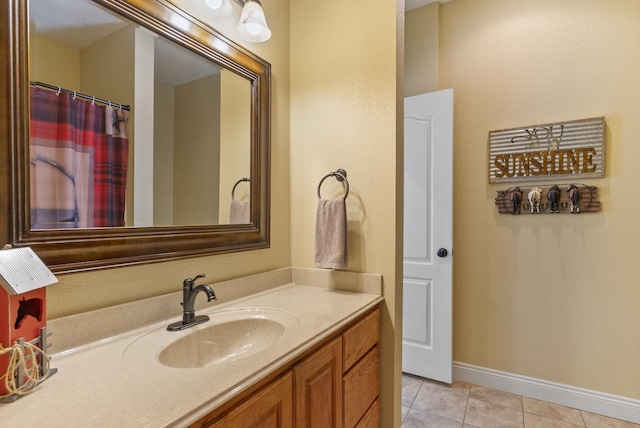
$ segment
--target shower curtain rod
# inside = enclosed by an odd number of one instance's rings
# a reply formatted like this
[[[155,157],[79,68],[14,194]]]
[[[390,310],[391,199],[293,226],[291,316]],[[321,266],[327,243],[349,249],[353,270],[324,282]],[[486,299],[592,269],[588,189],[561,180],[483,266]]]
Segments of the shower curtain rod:
[[[59,92],[63,92],[72,94],[76,97],[100,103],[109,105],[113,107],[119,108],[123,110],[130,111],[130,106],[117,103],[91,96],[79,93],[78,92],[62,88],[61,87],[52,85],[37,81],[30,81],[30,86],[38,86]]]

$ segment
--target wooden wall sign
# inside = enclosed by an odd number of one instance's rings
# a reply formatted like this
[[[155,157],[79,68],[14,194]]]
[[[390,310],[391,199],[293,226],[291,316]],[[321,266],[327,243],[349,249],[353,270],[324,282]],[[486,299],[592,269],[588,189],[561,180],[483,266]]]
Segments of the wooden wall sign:
[[[588,178],[604,176],[604,117],[593,118],[492,131],[488,134],[489,157],[489,183],[525,181],[529,182],[546,181],[553,179],[568,179],[572,177]]]

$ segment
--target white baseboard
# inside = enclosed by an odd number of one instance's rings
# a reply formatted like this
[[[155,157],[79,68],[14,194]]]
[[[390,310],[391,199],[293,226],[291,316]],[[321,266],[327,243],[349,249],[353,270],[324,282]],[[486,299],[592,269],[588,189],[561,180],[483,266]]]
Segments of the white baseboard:
[[[457,380],[524,396],[615,418],[635,423],[640,423],[640,400],[633,399],[548,381],[480,367],[458,362],[453,362],[453,378]]]

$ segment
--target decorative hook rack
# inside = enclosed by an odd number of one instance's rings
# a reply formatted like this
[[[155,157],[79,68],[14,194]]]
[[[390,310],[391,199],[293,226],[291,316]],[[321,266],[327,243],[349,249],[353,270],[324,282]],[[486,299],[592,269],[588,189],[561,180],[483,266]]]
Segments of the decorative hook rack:
[[[534,185],[530,187],[518,186],[499,191],[495,201],[499,214],[549,214],[590,213],[599,211],[601,204],[598,198],[598,190],[596,186],[589,186],[582,184],[558,184],[554,185]]]

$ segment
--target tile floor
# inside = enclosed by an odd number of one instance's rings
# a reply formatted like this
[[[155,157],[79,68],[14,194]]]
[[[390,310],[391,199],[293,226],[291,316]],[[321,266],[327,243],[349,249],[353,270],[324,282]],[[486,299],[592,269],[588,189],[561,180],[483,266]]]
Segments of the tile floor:
[[[457,381],[450,386],[403,373],[402,389],[403,428],[422,428],[426,427],[443,428],[574,428],[578,427],[595,428],[640,428],[640,425],[609,418],[575,409]]]

